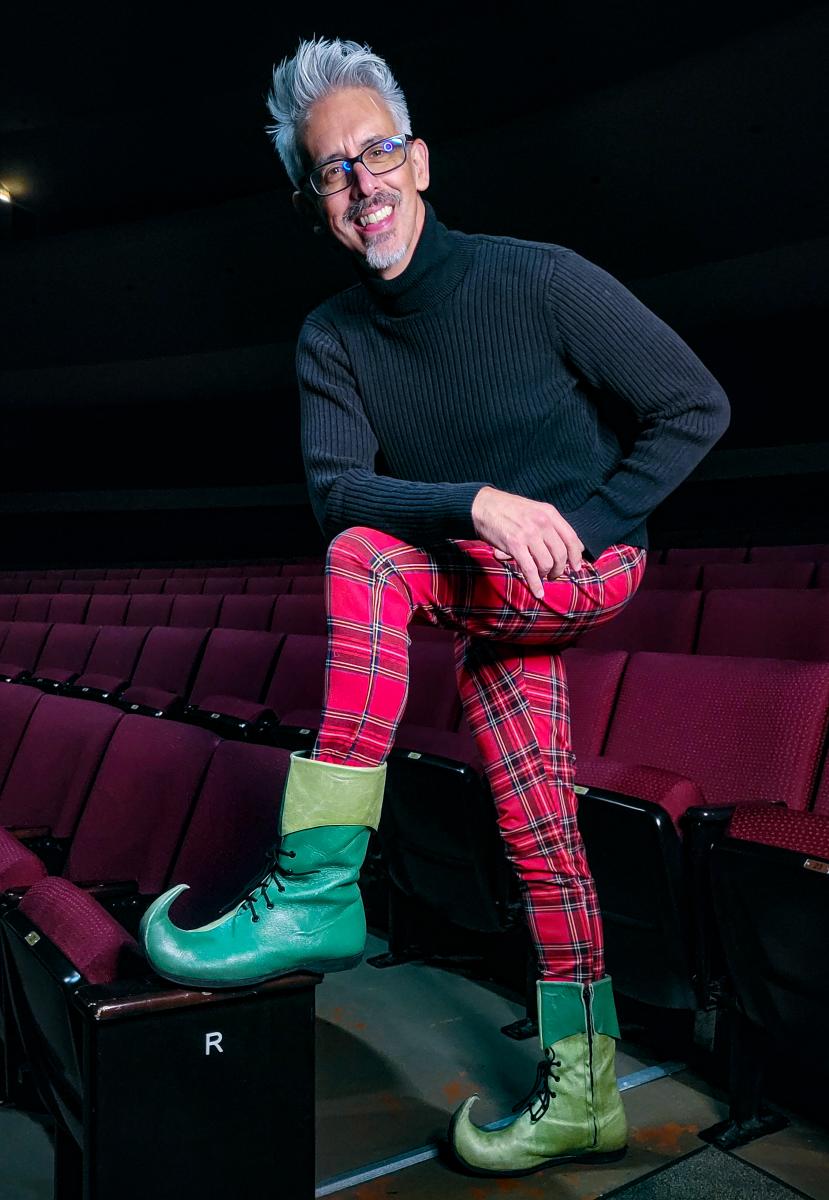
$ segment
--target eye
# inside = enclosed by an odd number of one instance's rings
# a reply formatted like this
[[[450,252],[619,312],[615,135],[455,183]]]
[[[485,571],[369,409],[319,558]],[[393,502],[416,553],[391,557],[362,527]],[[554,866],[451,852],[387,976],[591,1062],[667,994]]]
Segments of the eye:
[[[342,171],[342,163],[338,162],[329,164],[322,168],[321,174],[323,183],[329,184],[337,181]]]

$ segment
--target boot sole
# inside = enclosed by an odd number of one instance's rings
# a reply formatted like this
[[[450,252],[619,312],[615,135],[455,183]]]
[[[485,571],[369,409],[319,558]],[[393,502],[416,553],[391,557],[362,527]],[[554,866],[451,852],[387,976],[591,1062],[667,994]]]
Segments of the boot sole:
[[[363,958],[363,953],[343,959],[320,960],[313,962],[298,964],[285,969],[242,980],[209,980],[202,978],[196,980],[179,977],[172,974],[154,969],[156,974],[169,981],[183,987],[212,990],[249,987],[294,974],[304,972],[322,974],[350,969],[359,965]]]

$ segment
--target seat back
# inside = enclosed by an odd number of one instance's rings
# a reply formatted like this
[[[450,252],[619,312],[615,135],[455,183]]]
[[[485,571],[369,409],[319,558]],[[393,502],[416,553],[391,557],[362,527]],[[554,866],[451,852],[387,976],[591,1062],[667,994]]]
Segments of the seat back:
[[[829,660],[829,593],[816,589],[756,589],[713,590],[707,593],[704,602],[697,649],[698,654],[732,655],[810,660]]]
[[[131,680],[131,686],[158,688],[183,697],[187,695],[204,645],[210,631],[206,629],[175,628],[163,626],[151,629],[145,641]]]
[[[66,674],[78,674],[84,669],[100,628],[96,626],[73,624],[54,624],[47,637],[34,669],[34,674],[49,677],[49,672],[54,670]]]
[[[208,765],[219,739],[204,729],[129,714],[121,720],[109,744],[75,833],[63,875],[77,883],[96,881],[135,881],[141,894],[156,894],[167,885],[172,863]]]
[[[589,628],[579,636],[578,647],[594,650],[655,651],[681,653],[689,653],[693,650],[702,596],[697,590],[650,589],[636,593],[621,612],[605,623]]]
[[[210,634],[190,695],[190,703],[198,705],[208,698],[226,696],[257,702],[263,697],[283,640],[280,635],[262,631],[215,629]]]
[[[783,563],[726,563],[708,564],[703,567],[702,580],[702,590],[709,590],[713,588],[807,588],[814,573],[814,562],[791,561]]]
[[[221,605],[218,626],[226,628],[266,631],[271,627],[271,620],[274,607],[274,597],[265,595],[226,595]]]
[[[630,656],[603,754],[610,758],[676,772],[700,786],[708,804],[730,804],[751,801],[783,802],[791,808],[806,808],[811,798],[829,713],[829,664],[735,657],[641,653]]]
[[[123,625],[131,599],[126,595],[94,595],[90,598],[85,618],[86,624],[99,625]]]
[[[132,596],[124,619],[124,625],[153,626],[164,626],[168,624],[173,602],[173,596],[149,595],[143,595],[137,594]]]
[[[87,609],[91,599],[89,596],[58,594],[52,596],[49,603],[46,619],[51,622],[70,623],[80,623],[84,621]],[[92,625],[97,622],[88,622]]]
[[[562,656],[565,666],[570,702],[572,748],[577,756],[600,754],[605,741],[628,656],[626,652],[617,650],[592,650],[579,646],[564,650]]]
[[[44,622],[14,621],[10,626],[2,648],[2,664],[0,664],[0,674],[3,666],[17,667],[23,670],[31,670],[40,655],[51,626]]]
[[[278,823],[281,799],[290,763],[289,753],[284,749],[226,741],[219,745],[212,759],[185,836],[171,872],[173,882],[187,881],[191,887],[176,903],[174,918],[186,927],[195,927],[215,917],[217,910],[235,897],[263,864],[267,850],[278,841]]]
[[[741,563],[746,561],[747,551],[745,547],[693,547],[691,548],[668,548],[665,553],[663,561],[669,565],[700,565],[710,563]]]
[[[212,627],[217,623],[221,597],[200,595],[180,594],[175,596],[173,602],[168,622],[170,626],[197,627],[205,628]]]
[[[67,838],[71,836],[107,746],[123,715],[117,709],[59,696],[46,695],[34,710],[21,738],[0,794],[0,825],[7,827],[45,827],[55,838]]]
[[[273,609],[271,628],[276,631],[290,634],[297,633],[318,635],[327,635],[327,620],[324,596],[311,594],[300,595],[286,594],[277,597]]]

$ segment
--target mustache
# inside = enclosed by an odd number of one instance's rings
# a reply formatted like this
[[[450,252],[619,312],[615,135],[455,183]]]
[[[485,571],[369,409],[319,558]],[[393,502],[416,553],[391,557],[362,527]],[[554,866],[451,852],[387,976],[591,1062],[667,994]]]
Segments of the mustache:
[[[356,202],[348,207],[344,215],[344,221],[352,222],[365,212],[378,206],[382,207],[388,204],[398,204],[402,196],[401,192],[389,189],[383,192],[375,193],[369,198]]]

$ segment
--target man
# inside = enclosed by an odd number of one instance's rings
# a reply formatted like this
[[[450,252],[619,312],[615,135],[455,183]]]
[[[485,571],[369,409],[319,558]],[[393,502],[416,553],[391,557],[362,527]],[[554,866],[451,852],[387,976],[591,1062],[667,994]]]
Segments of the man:
[[[302,443],[311,501],[322,530],[330,537],[326,587],[329,633],[325,710],[313,753],[293,756],[281,807],[279,859],[232,912],[200,930],[179,931],[167,914],[180,886],[152,905],[142,926],[148,955],[160,973],[179,982],[213,987],[250,983],[301,967],[338,970],[360,961],[366,928],[357,882],[370,831],[379,821],[386,760],[407,697],[409,625],[415,610],[455,634],[458,684],[467,719],[482,755],[508,854],[517,873],[539,962],[539,1024],[543,1059],[533,1091],[512,1126],[485,1132],[470,1121],[468,1100],[454,1117],[450,1137],[458,1160],[475,1173],[521,1174],[562,1161],[604,1161],[624,1153],[626,1124],[614,1070],[616,1019],[610,980],[604,973],[600,912],[577,828],[566,684],[560,651],[583,631],[620,611],[637,590],[646,563],[646,516],[689,472],[726,428],[729,406],[718,384],[681,340],[607,273],[564,247],[449,232],[422,198],[429,182],[429,149],[412,133],[404,98],[386,63],[354,42],[307,41],[276,70],[269,103],[276,146],[295,187],[295,207],[353,256],[361,282],[314,310],[303,326],[296,359],[302,404]],[[636,436],[624,448],[595,401],[599,389],[636,420]]]

